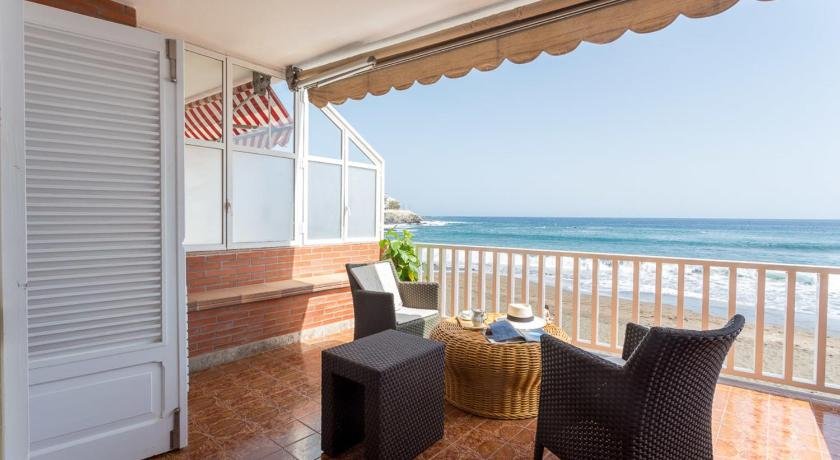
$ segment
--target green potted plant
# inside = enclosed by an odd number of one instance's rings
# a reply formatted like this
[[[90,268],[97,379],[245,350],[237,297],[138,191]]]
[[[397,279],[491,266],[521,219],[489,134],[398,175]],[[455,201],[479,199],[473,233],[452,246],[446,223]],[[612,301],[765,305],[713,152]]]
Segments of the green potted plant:
[[[408,281],[412,282],[419,280],[420,261],[412,241],[413,237],[412,233],[404,229],[401,235],[394,229],[390,229],[386,232],[385,237],[379,243],[382,253],[382,260],[391,260],[401,281]]]

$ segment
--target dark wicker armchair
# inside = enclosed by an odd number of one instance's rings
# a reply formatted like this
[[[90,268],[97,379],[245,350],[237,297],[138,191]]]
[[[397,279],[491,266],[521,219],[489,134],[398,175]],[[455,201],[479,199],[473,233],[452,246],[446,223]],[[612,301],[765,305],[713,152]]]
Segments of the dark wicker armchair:
[[[354,274],[352,269],[368,264],[347,264],[346,268],[350,284],[354,307],[354,318],[355,322],[354,337],[356,339],[377,333],[385,330],[392,329],[428,338],[431,332],[439,322],[438,305],[439,287],[437,283],[429,282],[400,282],[392,263],[391,270],[397,283],[397,288],[406,308],[396,311],[394,304],[394,296],[389,292],[384,292],[364,290]],[[431,314],[425,312],[421,314],[411,313],[412,309],[417,311],[428,310],[434,310]]]
[[[744,326],[744,317],[736,314],[722,329],[707,331],[695,331],[656,327],[650,328],[628,323],[622,358],[627,362],[621,365],[604,359],[547,335],[541,337],[542,375],[538,421],[534,458],[542,458],[545,447],[561,458],[578,459],[652,459],[656,458],[711,459],[713,455],[711,428],[711,412],[716,383],[728,350]]]

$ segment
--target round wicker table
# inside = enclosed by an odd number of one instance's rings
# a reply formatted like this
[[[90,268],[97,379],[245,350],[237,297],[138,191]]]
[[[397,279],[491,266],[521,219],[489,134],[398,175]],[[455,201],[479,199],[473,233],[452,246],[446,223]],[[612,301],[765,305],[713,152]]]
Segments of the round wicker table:
[[[464,411],[483,417],[499,419],[519,419],[536,417],[538,411],[539,389],[541,374],[541,362],[540,343],[521,343],[491,344],[483,337],[483,332],[463,329],[453,317],[441,321],[431,334],[431,338],[445,344],[445,397],[447,402]],[[557,326],[549,324],[543,329],[550,335],[568,341],[568,336]],[[493,321],[501,315],[488,313],[487,322]]]

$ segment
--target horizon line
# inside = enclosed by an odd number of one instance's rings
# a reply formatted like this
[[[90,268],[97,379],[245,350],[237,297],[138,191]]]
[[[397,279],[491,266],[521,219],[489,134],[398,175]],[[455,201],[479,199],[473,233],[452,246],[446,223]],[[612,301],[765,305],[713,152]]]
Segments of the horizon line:
[[[766,217],[652,217],[648,216],[644,217],[599,216],[549,216],[527,215],[478,215],[456,214],[449,215],[423,214],[417,214],[424,219],[427,217],[446,218],[526,218],[549,219],[609,219],[616,220],[621,219],[674,220],[735,220],[774,221],[840,221],[840,217],[836,218],[826,218],[774,217],[770,218]]]

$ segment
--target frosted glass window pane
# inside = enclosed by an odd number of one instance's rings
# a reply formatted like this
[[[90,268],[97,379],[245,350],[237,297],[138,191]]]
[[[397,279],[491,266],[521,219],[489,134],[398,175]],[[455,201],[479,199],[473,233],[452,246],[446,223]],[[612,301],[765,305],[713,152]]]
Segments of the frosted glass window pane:
[[[349,207],[348,230],[348,238],[375,237],[377,200],[376,193],[376,170],[350,167],[348,173],[348,199]]]
[[[222,206],[223,202],[222,187],[222,150],[190,145],[185,145],[185,244],[193,245],[222,244]]]
[[[341,237],[341,219],[342,207],[341,184],[341,166],[314,162],[309,162],[309,168],[308,195],[309,199],[308,214],[308,237],[314,239],[333,239]]]
[[[235,145],[292,153],[294,148],[294,97],[284,80],[255,72],[245,67],[231,65],[232,99],[231,119],[233,134],[232,140]],[[261,87],[266,76],[270,82],[267,87]]]
[[[309,111],[309,154],[311,155],[336,159],[341,159],[341,131],[322,111],[313,105]]]
[[[350,140],[348,145],[349,149],[349,161],[362,163],[369,164],[373,164],[369,157],[361,150],[353,140]]]
[[[222,114],[223,106],[222,88],[223,78],[223,62],[218,60],[189,51],[185,51],[184,76],[185,116],[185,123],[184,130],[185,138],[215,142],[223,142]]]
[[[294,221],[294,161],[290,159],[242,152],[233,152],[231,156],[231,210],[232,238],[235,243],[279,242],[292,240]]]

